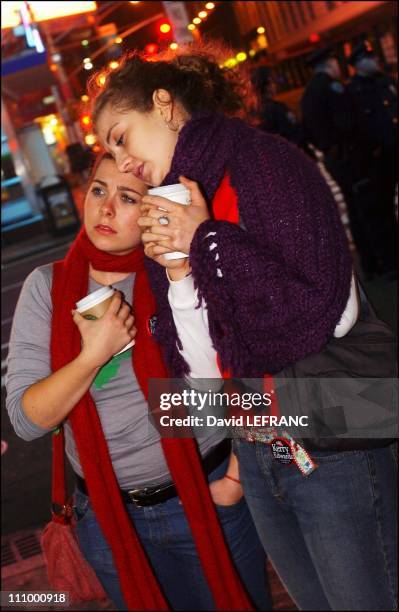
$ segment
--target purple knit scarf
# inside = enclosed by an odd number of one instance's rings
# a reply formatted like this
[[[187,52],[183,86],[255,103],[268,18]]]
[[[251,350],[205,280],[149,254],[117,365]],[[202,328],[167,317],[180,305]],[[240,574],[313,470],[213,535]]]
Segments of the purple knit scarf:
[[[321,350],[329,340],[342,313],[349,295],[351,271],[351,260],[345,235],[334,198],[314,162],[293,145],[284,140],[251,127],[240,120],[212,114],[197,114],[187,122],[180,133],[170,170],[162,185],[177,183],[180,174],[198,182],[211,210],[214,195],[224,175],[228,173],[237,196],[241,226],[211,219],[201,224],[194,237],[190,251],[190,261],[196,286],[207,304],[211,339],[225,369],[230,369],[233,376],[261,377],[266,372],[275,373],[311,353]],[[146,264],[158,307],[157,337],[163,348],[165,359],[176,377],[188,372],[188,367],[177,349],[180,345],[167,297],[168,283],[163,267],[147,259]],[[217,243],[217,265],[214,254],[210,249],[208,235],[211,231]],[[216,274],[217,268],[223,272],[222,277]]]

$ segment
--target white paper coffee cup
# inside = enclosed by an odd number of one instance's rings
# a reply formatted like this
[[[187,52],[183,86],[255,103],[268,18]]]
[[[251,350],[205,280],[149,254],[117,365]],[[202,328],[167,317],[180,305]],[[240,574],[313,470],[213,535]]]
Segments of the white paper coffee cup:
[[[85,318],[89,320],[96,320],[105,314],[115,293],[113,286],[105,286],[87,295],[76,303],[76,310]],[[123,349],[114,355],[118,355],[130,348],[135,344],[135,340],[131,340]]]
[[[156,196],[160,196],[179,204],[186,205],[190,205],[190,191],[182,184],[178,183],[178,184],[169,185],[161,187],[154,188],[148,189],[148,194]],[[172,252],[170,253],[166,253],[164,256],[166,260],[172,260],[186,258],[189,256],[182,252]]]

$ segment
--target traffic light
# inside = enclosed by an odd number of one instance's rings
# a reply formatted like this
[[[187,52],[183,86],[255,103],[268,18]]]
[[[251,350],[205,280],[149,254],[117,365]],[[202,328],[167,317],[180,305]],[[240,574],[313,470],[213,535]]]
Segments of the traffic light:
[[[159,47],[157,44],[153,43],[150,43],[145,46],[144,50],[147,55],[155,55],[157,52],[158,54]]]
[[[157,37],[157,41],[160,46],[163,46],[172,42],[173,38],[173,33],[171,25],[166,19],[162,19],[156,23]]]
[[[315,44],[319,42],[320,41],[320,37],[318,33],[311,33],[309,37],[309,41],[313,44]]]

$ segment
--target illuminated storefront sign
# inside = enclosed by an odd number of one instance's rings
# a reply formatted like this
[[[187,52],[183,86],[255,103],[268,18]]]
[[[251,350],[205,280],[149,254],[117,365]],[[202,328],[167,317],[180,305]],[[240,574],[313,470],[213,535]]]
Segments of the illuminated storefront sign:
[[[69,1],[49,2],[45,1],[33,1],[28,3],[34,19],[37,22],[76,15],[89,12],[95,11],[97,7],[96,2],[84,1],[81,2]],[[1,3],[1,29],[17,27],[21,22],[21,7],[27,3],[20,1],[6,1]]]

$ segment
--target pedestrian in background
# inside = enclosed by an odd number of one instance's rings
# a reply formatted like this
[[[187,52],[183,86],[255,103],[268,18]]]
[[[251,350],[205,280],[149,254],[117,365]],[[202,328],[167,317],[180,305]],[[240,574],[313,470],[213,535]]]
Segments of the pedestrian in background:
[[[145,269],[140,227],[136,224],[140,214],[140,198],[147,190],[139,176],[120,174],[111,156],[104,156],[95,167],[84,204],[84,226],[63,260],[36,268],[25,281],[17,304],[10,341],[7,378],[7,409],[17,435],[29,441],[48,434],[61,425],[64,429],[66,454],[75,474],[76,484],[74,507],[78,540],[83,553],[109,596],[119,610],[174,610],[251,609],[250,598],[257,610],[271,609],[266,576],[266,558],[245,501],[240,483],[227,472],[236,471],[236,466],[229,467],[231,444],[224,429],[207,430],[200,440],[164,439],[151,424],[148,401],[148,378],[165,378],[169,374],[158,346],[153,337],[156,307]],[[213,351],[203,343],[202,335],[206,335],[206,310],[195,308],[195,299],[191,299],[192,280],[168,281],[181,345],[192,373],[198,369],[198,360],[210,378],[217,369]],[[116,291],[106,313],[96,321],[87,320],[76,311],[76,302],[89,293],[111,284]],[[194,322],[195,333],[185,333],[187,317]],[[121,352],[132,339],[136,340],[133,348]]]
[[[368,42],[364,41],[355,47],[348,61],[353,66],[355,73],[348,85],[348,92],[353,108],[353,135],[354,145],[352,153],[354,173],[354,193],[364,226],[369,228],[371,254],[374,258],[368,271],[372,273],[383,273],[397,269],[397,219],[395,213],[395,188],[398,182],[398,121],[397,84],[393,78],[383,73],[377,55]]]
[[[307,57],[306,62],[313,70],[314,74],[305,89],[300,103],[302,119],[305,135],[308,141],[324,154],[326,166],[337,181],[341,178],[341,172],[346,169],[345,164],[349,156],[349,147],[352,128],[350,110],[350,103],[344,86],[341,80],[341,69],[336,55],[330,46],[313,52]],[[340,181],[345,185],[345,181]]]
[[[283,103],[274,99],[276,92],[276,87],[270,69],[266,66],[259,66],[252,71],[251,76],[251,80],[258,97],[258,107],[254,112],[254,116],[258,119],[257,127],[267,132],[280,135],[288,140],[297,144],[301,144],[301,131],[299,123],[293,112]]]
[[[372,269],[372,240],[370,236],[370,228],[366,227],[353,192],[353,169],[352,150],[354,137],[353,132],[353,121],[351,101],[345,87],[341,81],[341,69],[335,53],[331,46],[312,52],[307,59],[307,64],[313,68],[314,75],[306,87],[301,100],[301,109],[304,138],[305,142],[314,147],[323,154],[323,162],[328,172],[340,188],[345,200],[349,218],[351,232],[360,260],[363,271],[367,273]]]

